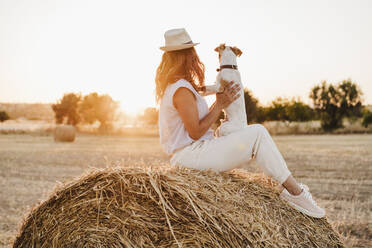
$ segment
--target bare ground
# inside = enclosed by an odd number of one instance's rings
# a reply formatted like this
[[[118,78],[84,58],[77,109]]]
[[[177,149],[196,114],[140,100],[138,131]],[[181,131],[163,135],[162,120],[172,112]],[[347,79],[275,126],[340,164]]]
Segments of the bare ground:
[[[158,138],[131,138],[108,136],[98,136],[80,135],[74,143],[55,143],[52,137],[48,136],[7,134],[0,137],[0,247],[9,247],[9,242],[16,233],[20,223],[31,207],[39,201],[46,199],[54,187],[59,183],[79,176],[90,167],[103,167],[107,166],[136,164],[146,166],[153,164],[167,163],[168,157],[162,152]],[[328,219],[344,238],[345,243],[351,247],[372,247],[372,135],[307,135],[303,136],[275,136],[274,139],[297,180],[308,185],[314,197],[320,205],[326,209]],[[245,168],[250,171],[255,171],[259,170],[257,165],[253,163],[248,163]]]

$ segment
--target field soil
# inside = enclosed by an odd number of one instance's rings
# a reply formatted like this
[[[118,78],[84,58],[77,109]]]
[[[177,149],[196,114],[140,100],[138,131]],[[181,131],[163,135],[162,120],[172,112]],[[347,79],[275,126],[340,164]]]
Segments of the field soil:
[[[1,134],[0,139],[0,247],[9,247],[9,243],[16,233],[22,220],[35,204],[48,198],[54,187],[62,182],[71,180],[87,171],[92,167],[99,168],[110,166],[125,166],[132,165],[149,166],[157,164],[168,164],[169,157],[162,152],[158,137],[150,137],[146,138],[84,135],[78,135],[74,143],[55,143],[52,136],[45,136],[22,134]],[[275,141],[287,162],[288,166],[297,180],[308,185],[313,196],[320,206],[326,209],[328,219],[336,230],[341,234],[345,243],[351,247],[372,247],[372,134],[363,135],[320,135],[274,136]],[[253,172],[261,171],[253,161],[246,164],[243,168]]]

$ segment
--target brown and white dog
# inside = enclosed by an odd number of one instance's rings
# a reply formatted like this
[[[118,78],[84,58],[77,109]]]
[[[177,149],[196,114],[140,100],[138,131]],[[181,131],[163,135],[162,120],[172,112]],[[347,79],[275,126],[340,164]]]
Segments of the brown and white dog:
[[[219,71],[214,85],[209,85],[205,86],[205,94],[215,93],[224,91],[224,86],[229,82],[234,81],[234,83],[240,85],[240,97],[228,106],[224,111],[226,115],[226,119],[224,121],[216,131],[216,136],[224,136],[236,131],[240,130],[247,126],[247,120],[245,106],[243,85],[242,85],[240,73],[237,66],[237,57],[241,56],[242,52],[239,48],[235,47],[225,46],[225,44],[222,44],[215,49],[215,50],[219,55],[220,68],[216,70]]]

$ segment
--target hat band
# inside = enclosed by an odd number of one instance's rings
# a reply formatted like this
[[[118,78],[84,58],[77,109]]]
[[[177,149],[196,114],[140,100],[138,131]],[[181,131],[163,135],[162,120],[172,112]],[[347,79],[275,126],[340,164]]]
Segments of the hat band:
[[[174,44],[165,44],[165,46],[176,46],[183,45],[194,44],[192,40],[190,40],[190,41],[182,43]]]

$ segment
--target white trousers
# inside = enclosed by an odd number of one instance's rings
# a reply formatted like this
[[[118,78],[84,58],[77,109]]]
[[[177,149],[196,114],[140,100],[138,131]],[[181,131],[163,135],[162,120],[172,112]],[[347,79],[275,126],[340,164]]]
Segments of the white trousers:
[[[227,171],[238,167],[254,158],[265,174],[270,176],[282,184],[288,177],[291,174],[287,167],[286,163],[270,135],[264,126],[260,124],[248,125],[243,129],[225,136],[218,137],[208,140],[198,140],[173,154],[170,161],[173,166],[177,165],[201,170],[210,169],[217,171]]]

